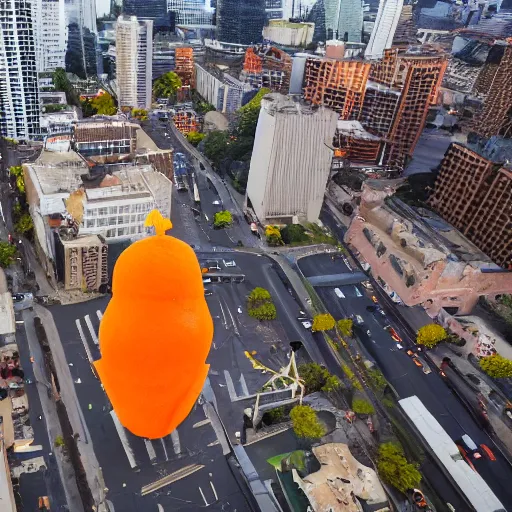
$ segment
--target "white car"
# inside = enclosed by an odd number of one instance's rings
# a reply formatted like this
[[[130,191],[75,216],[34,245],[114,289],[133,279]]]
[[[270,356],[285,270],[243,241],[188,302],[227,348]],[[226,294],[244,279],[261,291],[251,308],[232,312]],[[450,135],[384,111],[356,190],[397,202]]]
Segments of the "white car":
[[[239,306],[237,309],[238,313],[241,314],[242,312],[242,308]]]
[[[211,283],[211,279],[209,278],[204,278],[203,280],[203,284],[206,284]]]
[[[334,291],[338,298],[345,298],[345,296],[342,291],[338,288],[335,288]]]
[[[224,265],[227,267],[234,267],[236,266],[236,262],[233,260],[223,260]]]
[[[359,315],[355,315],[355,319],[357,323],[358,324],[360,325],[364,323],[364,319]]]
[[[400,343],[396,343],[396,347],[400,350],[404,349],[403,348],[403,347]]]
[[[301,322],[304,328],[309,329],[312,327],[312,323],[309,321],[303,321]]]
[[[373,288],[373,287],[370,282],[371,281],[364,281],[361,283],[363,287],[369,290],[372,290]]]

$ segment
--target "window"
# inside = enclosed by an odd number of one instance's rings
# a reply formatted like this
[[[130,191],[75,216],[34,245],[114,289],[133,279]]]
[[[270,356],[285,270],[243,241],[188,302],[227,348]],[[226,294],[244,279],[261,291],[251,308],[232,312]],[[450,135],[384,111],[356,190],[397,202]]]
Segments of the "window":
[[[138,233],[142,233],[142,225],[139,225],[138,228]]]
[[[106,236],[109,238],[115,237],[116,231],[115,229],[109,229]]]
[[[108,209],[105,207],[101,208],[99,208],[98,211],[98,215],[103,216],[103,215],[107,215],[108,213]]]
[[[118,216],[117,219],[117,224],[123,224],[123,218],[122,216]]]
[[[135,223],[137,220],[137,216],[135,215],[131,215],[131,223]]]
[[[118,228],[117,232],[118,236],[124,236],[128,234],[128,228]]]
[[[108,225],[116,225],[116,217],[109,217],[108,221]]]
[[[86,227],[89,228],[94,228],[95,226],[95,220],[93,219],[87,219],[86,223]]]
[[[109,207],[109,213],[110,215],[114,215],[117,214],[117,206],[115,206],[111,207],[113,206]]]
[[[136,230],[136,226],[131,226],[130,229],[130,234],[135,234]]]
[[[98,227],[102,227],[107,226],[107,219],[105,218],[99,218],[98,221]]]
[[[92,217],[96,217],[98,213],[98,210],[95,208],[87,210],[88,214],[88,216]]]
[[[138,222],[144,222],[145,216],[144,214],[139,214],[137,217]]]

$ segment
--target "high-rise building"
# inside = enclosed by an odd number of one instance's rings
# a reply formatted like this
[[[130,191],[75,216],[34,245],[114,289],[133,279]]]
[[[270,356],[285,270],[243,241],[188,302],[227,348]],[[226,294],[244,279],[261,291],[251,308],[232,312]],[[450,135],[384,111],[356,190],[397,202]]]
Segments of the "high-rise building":
[[[134,16],[119,16],[116,27],[116,71],[119,106],[137,107],[147,109],[151,107],[152,87],[152,44],[153,20],[139,20]]]
[[[308,13],[308,21],[315,23],[315,30],[314,41],[324,41],[332,39],[337,39],[352,42],[361,42],[362,31],[363,27],[363,6],[361,0],[317,0]]]
[[[149,19],[153,21],[154,32],[161,30],[165,31],[170,29],[171,22],[167,7],[167,0],[152,0],[148,2],[147,0],[124,0],[123,5],[123,14],[129,16],[137,16],[138,20]]]
[[[324,107],[319,108],[303,105],[280,93],[270,93],[262,99],[247,185],[247,199],[261,223],[290,223],[296,218],[301,221],[316,221],[319,215],[331,166],[332,152],[330,148],[336,128],[338,116],[335,112]]]
[[[500,135],[508,138],[512,137],[512,46],[508,45],[505,49],[500,62],[491,82],[482,112],[476,117],[472,128],[480,135],[486,137],[490,137],[494,135]]]
[[[32,5],[32,14],[36,56],[36,67],[38,72],[53,71],[57,68],[65,68],[65,58],[68,40],[68,28],[65,16],[65,4],[64,0],[33,0]]]
[[[180,78],[182,83],[182,87],[194,87],[195,85],[194,53],[192,48],[185,47],[175,48],[175,72]]]
[[[370,59],[377,58],[381,58],[385,49],[391,48],[396,29],[402,12],[403,0],[380,0],[377,16],[369,41],[365,51],[365,57]]]
[[[456,227],[470,240],[496,263],[506,268],[512,268],[512,170],[504,168],[474,151],[457,143],[452,143],[448,149],[442,162],[433,195],[429,199],[430,205],[445,219]]]
[[[248,45],[262,41],[262,31],[265,24],[266,17],[265,8],[265,0],[217,0],[217,38],[219,41],[244,45]]]
[[[284,19],[284,4],[285,0],[265,0],[265,8],[266,16],[268,20],[275,19]]]
[[[208,28],[213,26],[213,18],[215,9],[212,6],[212,0],[167,0],[167,9],[170,13],[174,13],[176,25],[190,27],[201,27]]]
[[[31,3],[26,0],[1,0],[0,5],[0,95],[0,131],[2,136],[24,140],[31,139],[39,133],[39,108],[35,45],[32,21]]]

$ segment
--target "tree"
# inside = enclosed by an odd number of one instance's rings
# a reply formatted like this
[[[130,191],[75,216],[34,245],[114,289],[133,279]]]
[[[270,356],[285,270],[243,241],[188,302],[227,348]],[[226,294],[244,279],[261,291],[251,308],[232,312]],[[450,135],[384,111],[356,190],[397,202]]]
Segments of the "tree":
[[[322,391],[327,393],[332,392],[340,388],[342,385],[341,381],[337,376],[333,375],[329,375],[326,380],[325,383],[321,389]]]
[[[340,332],[343,336],[350,337],[352,336],[353,328],[353,321],[352,319],[344,318],[346,319],[341,319],[337,321],[336,325]]]
[[[6,268],[14,261],[14,257],[17,251],[16,247],[7,242],[0,241],[0,265],[2,268]]]
[[[276,226],[272,225],[267,225],[265,228],[265,233],[266,239],[268,244],[273,246],[282,245],[282,241],[280,229]]]
[[[216,111],[215,106],[206,101],[201,101],[196,104],[195,108],[196,112],[197,112],[204,115],[205,114],[211,111]]]
[[[287,244],[307,242],[309,238],[305,231],[305,229],[302,225],[298,224],[290,224],[286,226],[281,230],[282,239],[284,243]]]
[[[312,331],[316,332],[317,331],[324,331],[328,330],[333,329],[335,325],[335,321],[331,314],[316,314],[313,320]]]
[[[228,147],[229,137],[228,133],[220,131],[214,130],[205,137],[203,145],[204,147],[204,153],[213,163],[216,168],[220,168],[221,162],[225,157]]]
[[[66,93],[66,100],[68,104],[79,106],[79,100],[77,95],[66,73],[65,69],[61,68],[57,68],[53,73],[52,78],[53,85],[56,90],[61,91]]]
[[[90,99],[88,98],[87,98],[82,101],[80,101],[82,112],[84,118],[90,117],[96,114],[97,112],[95,108],[94,108]]]
[[[145,109],[133,108],[131,111],[131,115],[132,117],[141,121],[146,121],[148,118],[148,111]]]
[[[411,489],[417,488],[421,480],[421,475],[417,469],[416,465],[408,463],[401,448],[397,445],[393,443],[384,443],[379,446],[377,468],[380,476],[384,481],[404,493]]]
[[[272,301],[271,295],[269,291],[261,287],[256,287],[249,293],[248,298],[248,307],[255,307],[264,303]]]
[[[512,360],[507,359],[498,354],[493,355],[481,358],[479,362],[481,368],[485,372],[490,376],[494,378],[503,378],[512,377]]]
[[[205,137],[205,133],[200,133],[196,131],[192,131],[187,134],[187,138],[188,142],[192,144],[193,146],[197,146]]]
[[[290,413],[290,416],[295,434],[301,438],[318,439],[325,435],[325,429],[319,421],[315,411],[311,407],[303,405],[298,405],[293,408]]]
[[[277,312],[275,306],[272,302],[268,302],[253,308],[248,309],[248,315],[261,321],[266,320],[274,320],[277,316]]]
[[[447,333],[443,327],[437,324],[429,324],[420,328],[417,333],[417,343],[424,345],[427,347],[433,347],[439,343],[447,338]]]
[[[341,381],[335,376],[330,374],[328,370],[316,363],[303,363],[298,368],[299,377],[304,380],[307,394],[320,391],[331,392],[337,389],[341,386]]]
[[[15,177],[16,179],[16,186],[20,194],[24,195],[26,190],[25,188],[24,175],[22,166],[13,166],[9,168],[10,174],[10,175]]]
[[[218,229],[223,228],[224,228],[231,225],[233,220],[232,218],[232,214],[228,210],[225,210],[215,213],[214,218],[214,228]]]
[[[363,399],[353,399],[352,404],[352,410],[357,414],[368,415],[372,414],[376,411],[375,410],[372,404],[369,402]]]
[[[108,115],[108,116],[116,114],[117,110],[113,97],[109,93],[105,92],[99,95],[92,100],[91,103],[93,107],[99,115]]]
[[[16,232],[25,235],[31,235],[34,228],[33,220],[29,213],[23,213],[15,225],[14,228]]]
[[[239,120],[237,130],[238,135],[254,137],[258,121],[262,98],[267,94],[271,92],[271,90],[267,88],[261,88],[258,92],[249,102],[238,110]]]
[[[163,75],[154,81],[153,86],[153,95],[157,98],[168,98],[174,95],[178,89],[180,89],[182,85],[182,82],[179,76],[174,72],[168,72]]]

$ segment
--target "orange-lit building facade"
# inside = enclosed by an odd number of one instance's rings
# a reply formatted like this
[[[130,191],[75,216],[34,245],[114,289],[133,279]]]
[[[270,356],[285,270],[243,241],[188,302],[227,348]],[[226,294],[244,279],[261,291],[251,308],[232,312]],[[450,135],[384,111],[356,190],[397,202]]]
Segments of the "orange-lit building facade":
[[[292,58],[285,52],[275,47],[257,46],[246,49],[243,69],[240,78],[241,81],[250,83],[254,88],[267,88],[274,92],[279,92],[283,94],[288,94],[289,90],[292,65]]]
[[[195,77],[194,56],[192,48],[175,48],[175,72],[180,78],[182,82],[182,87],[195,88]]]

